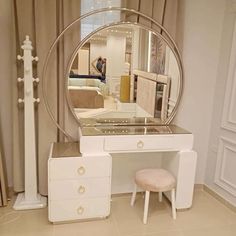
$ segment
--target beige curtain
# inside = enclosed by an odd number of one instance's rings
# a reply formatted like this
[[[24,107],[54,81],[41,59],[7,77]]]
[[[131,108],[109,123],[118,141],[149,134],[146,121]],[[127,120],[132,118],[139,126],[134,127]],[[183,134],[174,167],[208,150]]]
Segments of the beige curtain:
[[[6,168],[5,161],[4,157],[2,137],[2,132],[1,125],[0,126],[0,206],[4,206],[7,205],[7,185]],[[0,124],[1,124],[1,120],[0,119]]]
[[[80,14],[80,0],[12,0],[14,12],[15,32],[15,59],[17,54],[22,54],[20,47],[26,35],[29,35],[33,43],[34,50],[32,54],[39,56],[39,61],[34,68],[34,77],[41,78],[44,61],[47,53],[53,41],[66,25],[67,25],[74,19],[78,18]],[[71,134],[75,136],[77,131],[75,122],[68,111],[65,104],[64,83],[64,74],[67,61],[79,39],[79,26],[77,25],[68,33],[58,45],[52,59],[49,63],[49,70],[47,74],[47,85],[50,104],[56,119]],[[42,97],[41,82],[35,89],[35,96],[40,98],[41,102],[36,108],[37,153],[38,161],[38,174],[39,192],[44,195],[47,195],[47,163],[49,152],[51,142],[64,140],[64,137],[56,128],[50,118],[42,101]],[[24,122],[23,111],[23,107],[16,104],[19,97],[23,98],[23,85],[16,85],[15,78],[23,76],[22,66],[22,62],[16,62],[15,67],[16,75],[14,76],[13,97],[13,176],[14,190],[17,192],[24,191],[24,132],[23,128]],[[152,17],[165,26],[172,35],[175,36],[175,27],[177,7],[177,0],[128,0],[122,2],[122,6],[136,9]],[[139,19],[129,15],[129,18],[144,24],[150,24],[141,17]]]
[[[80,1],[76,0],[39,0],[13,0],[15,29],[15,40],[16,54],[22,54],[20,47],[26,35],[29,35],[34,47],[33,54],[39,56],[39,61],[34,67],[34,77],[41,78],[45,57],[53,41],[65,26],[80,16]],[[80,32],[78,24],[73,32],[69,32],[58,45],[53,55],[52,60],[49,61],[49,68],[46,79],[49,99],[52,110],[57,121],[64,127],[65,118],[73,124],[73,120],[66,109],[64,96],[64,79],[65,63],[77,43],[78,43]],[[38,171],[39,192],[45,196],[47,193],[47,163],[49,152],[51,142],[64,140],[64,138],[54,125],[49,116],[43,103],[41,82],[35,89],[35,97],[41,98],[41,103],[36,107],[37,143]],[[17,99],[23,96],[23,87],[14,83],[13,92],[13,138],[13,174],[14,190],[17,192],[24,191],[24,147],[23,142],[24,138],[23,125],[23,107],[17,105]],[[22,67],[22,63],[16,62],[17,69],[15,78],[23,76]]]

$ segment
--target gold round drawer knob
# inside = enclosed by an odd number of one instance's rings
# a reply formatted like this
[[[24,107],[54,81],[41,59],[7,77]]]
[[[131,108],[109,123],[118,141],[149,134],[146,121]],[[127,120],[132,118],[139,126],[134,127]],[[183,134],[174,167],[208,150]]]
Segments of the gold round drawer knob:
[[[85,169],[82,165],[81,167],[79,167],[77,171],[79,175],[81,175],[85,174]]]
[[[137,142],[137,148],[143,148],[144,146],[143,140],[142,142],[141,140]]]
[[[80,186],[78,190],[79,193],[81,194],[85,193],[85,187],[84,186]]]
[[[84,209],[81,205],[79,208],[78,206],[77,213],[81,215],[82,213],[83,215]]]

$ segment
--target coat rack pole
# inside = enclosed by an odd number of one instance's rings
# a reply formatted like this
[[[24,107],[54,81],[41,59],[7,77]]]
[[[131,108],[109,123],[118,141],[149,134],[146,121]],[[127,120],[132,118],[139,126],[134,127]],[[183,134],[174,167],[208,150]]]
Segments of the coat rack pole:
[[[37,185],[37,165],[36,154],[35,131],[34,103],[36,102],[39,103],[39,98],[35,99],[33,96],[33,82],[39,82],[38,78],[34,79],[32,76],[32,60],[38,61],[38,57],[32,58],[32,52],[33,48],[29,39],[29,36],[27,36],[21,48],[24,50],[24,54],[22,58],[19,54],[17,57],[18,60],[24,60],[24,79],[18,78],[18,82],[24,82],[24,99],[18,99],[18,103],[24,103],[24,153],[25,157],[24,161],[25,171],[25,192],[18,194],[16,201],[13,207],[16,210],[23,210],[41,208],[45,207],[47,205],[46,201],[46,197],[41,196],[38,192]]]

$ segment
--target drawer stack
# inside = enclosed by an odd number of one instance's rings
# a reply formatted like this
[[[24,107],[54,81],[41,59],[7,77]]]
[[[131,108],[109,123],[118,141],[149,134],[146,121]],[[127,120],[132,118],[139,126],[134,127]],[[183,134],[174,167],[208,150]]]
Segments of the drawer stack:
[[[48,165],[48,191],[49,219],[52,222],[57,222],[92,218],[105,217],[109,215],[110,211],[111,183],[111,158],[108,154],[107,156],[85,157],[69,157],[49,158]]]

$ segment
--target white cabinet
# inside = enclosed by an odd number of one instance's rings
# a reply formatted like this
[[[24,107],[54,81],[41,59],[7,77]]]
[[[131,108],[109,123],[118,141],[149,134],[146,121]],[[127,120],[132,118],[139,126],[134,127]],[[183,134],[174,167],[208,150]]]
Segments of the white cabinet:
[[[50,156],[48,162],[48,187],[49,191],[48,195],[49,219],[52,222],[59,222],[64,221],[104,217],[108,216],[110,212],[111,184],[111,159],[110,155],[103,155],[94,157],[88,156],[84,156],[82,157],[78,150],[76,151],[75,147],[79,148],[78,143],[70,143],[56,144],[52,144]]]

